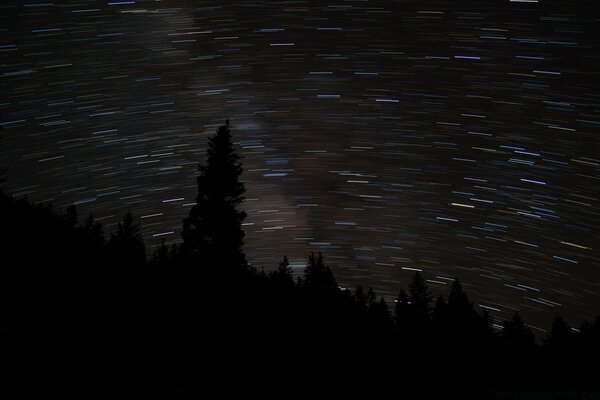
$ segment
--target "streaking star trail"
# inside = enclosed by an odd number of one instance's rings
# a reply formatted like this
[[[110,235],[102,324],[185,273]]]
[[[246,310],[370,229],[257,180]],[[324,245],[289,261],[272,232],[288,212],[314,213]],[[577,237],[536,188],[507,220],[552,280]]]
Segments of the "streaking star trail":
[[[500,320],[519,310],[536,329],[545,330],[553,316],[562,315],[573,324],[596,317],[600,308],[599,178],[600,80],[599,5],[591,1],[319,1],[94,1],[44,2],[8,0],[0,4],[0,74],[2,82],[0,164],[8,167],[7,192],[39,202],[52,202],[59,209],[75,203],[82,217],[92,212],[109,232],[129,209],[140,219],[148,247],[180,241],[181,221],[195,202],[197,164],[204,161],[206,138],[229,117],[236,144],[244,157],[246,251],[254,266],[271,270],[286,253],[294,267],[301,268],[309,251],[322,251],[344,287],[362,284],[391,299],[420,270],[432,288],[445,292],[457,275],[478,306]]]

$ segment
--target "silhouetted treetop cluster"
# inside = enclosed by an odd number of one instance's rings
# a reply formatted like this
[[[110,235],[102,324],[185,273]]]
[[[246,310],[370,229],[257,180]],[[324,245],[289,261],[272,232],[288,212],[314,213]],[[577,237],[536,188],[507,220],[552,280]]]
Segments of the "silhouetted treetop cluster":
[[[477,311],[456,278],[447,297],[433,298],[423,276],[417,272],[406,289],[401,289],[392,307],[371,289],[342,290],[321,254],[310,253],[303,275],[295,279],[286,256],[270,273],[259,272],[249,266],[244,255],[242,222],[247,214],[239,210],[245,190],[241,178],[241,158],[233,151],[229,122],[208,140],[207,164],[199,167],[197,203],[183,222],[182,244],[169,246],[163,241],[148,261],[139,223],[131,213],[126,214],[113,233],[106,237],[102,225],[89,215],[81,224],[74,206],[59,215],[50,207],[0,194],[0,215],[4,259],[0,271],[0,361],[5,379],[16,382],[26,376],[49,391],[65,391],[140,394],[208,393],[207,387],[227,388],[231,383],[272,387],[348,387],[348,383],[395,390],[448,391],[457,385],[465,392],[498,388],[592,388],[597,385],[594,369],[583,368],[583,359],[596,362],[600,351],[600,320],[585,322],[575,331],[561,317],[555,319],[549,335],[539,345],[517,312],[496,331],[486,310]]]

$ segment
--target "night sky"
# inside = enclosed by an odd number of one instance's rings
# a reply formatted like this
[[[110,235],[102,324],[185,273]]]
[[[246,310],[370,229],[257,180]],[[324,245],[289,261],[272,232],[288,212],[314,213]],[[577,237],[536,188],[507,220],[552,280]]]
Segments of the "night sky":
[[[92,212],[110,232],[129,209],[140,219],[147,246],[180,241],[181,221],[195,202],[197,163],[204,162],[207,138],[229,117],[238,149],[244,158],[246,254],[256,268],[273,269],[285,253],[299,271],[310,251],[322,251],[343,286],[355,287],[358,282],[391,299],[421,270],[433,291],[446,294],[453,277],[458,276],[477,306],[487,308],[495,318],[507,318],[518,309],[535,329],[547,328],[551,317],[561,315],[575,325],[600,313],[600,79],[600,13],[595,1],[349,1],[94,1],[10,0],[0,3],[0,123],[4,129],[0,149],[0,164],[9,168],[5,189],[15,196],[53,203],[58,210],[75,203],[82,217]]]

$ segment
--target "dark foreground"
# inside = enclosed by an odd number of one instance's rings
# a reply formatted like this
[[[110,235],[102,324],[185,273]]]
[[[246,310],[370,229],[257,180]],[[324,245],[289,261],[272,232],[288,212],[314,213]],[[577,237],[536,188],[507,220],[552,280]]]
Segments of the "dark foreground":
[[[147,263],[132,221],[125,220],[119,231],[106,241],[100,226],[89,219],[80,225],[74,212],[59,216],[46,207],[34,206],[2,195],[0,210],[2,225],[2,261],[0,269],[0,359],[3,393],[145,395],[202,394],[219,398],[235,394],[244,396],[273,394],[283,398],[301,395],[378,395],[413,398],[409,393],[436,394],[445,399],[457,394],[477,398],[532,398],[508,396],[507,391],[539,392],[545,397],[561,391],[570,398],[598,398],[599,323],[583,324],[578,335],[557,322],[543,345],[536,345],[518,317],[505,323],[503,333],[493,332],[487,316],[476,314],[457,281],[448,300],[438,299],[434,305],[417,276],[405,298],[401,293],[393,311],[371,292],[338,290],[335,279],[320,257],[312,256],[303,280],[293,281],[284,262],[276,272],[267,275],[248,269],[232,269],[213,260],[210,266],[200,258],[186,258],[173,249],[162,248]],[[427,307],[417,310],[421,298]]]

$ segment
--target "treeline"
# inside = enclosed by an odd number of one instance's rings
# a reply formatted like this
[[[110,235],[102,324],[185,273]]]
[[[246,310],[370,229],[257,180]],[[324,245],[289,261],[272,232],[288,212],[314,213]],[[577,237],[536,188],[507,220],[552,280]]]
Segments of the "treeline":
[[[503,323],[504,330],[495,331],[485,310],[479,314],[456,279],[446,300],[440,295],[434,302],[424,279],[417,272],[408,288],[390,305],[371,289],[339,290],[333,273],[320,255],[310,254],[304,274],[295,280],[286,258],[269,274],[249,269],[231,272],[225,265],[198,265],[176,246],[161,246],[146,263],[139,223],[128,213],[115,231],[106,237],[100,224],[89,218],[79,225],[74,208],[59,216],[50,208],[1,195],[3,259],[0,275],[0,339],[3,372],[10,375],[52,377],[49,387],[79,385],[93,392],[107,388],[135,393],[158,390],[175,393],[200,390],[205,379],[233,379],[246,374],[258,385],[281,367],[289,379],[317,367],[316,382],[345,385],[343,376],[361,375],[361,382],[387,387],[391,381],[442,380],[448,384],[469,378],[460,391],[493,388],[540,388],[589,389],[597,385],[584,363],[597,363],[600,345],[600,322],[585,322],[575,332],[560,318],[555,319],[549,335],[539,345],[518,314]]]
[[[183,223],[182,244],[168,246],[163,242],[147,261],[139,223],[129,213],[108,236],[92,215],[80,223],[74,206],[59,215],[50,208],[0,194],[2,261],[0,269],[0,363],[5,387],[34,391],[127,394],[207,394],[219,389],[220,397],[240,387],[251,393],[280,389],[290,392],[331,389],[355,395],[360,390],[389,393],[430,392],[477,394],[506,390],[597,390],[597,364],[600,353],[600,318],[572,330],[562,318],[556,318],[548,336],[539,344],[517,313],[498,330],[493,330],[490,315],[476,309],[456,279],[447,298],[433,299],[424,278],[417,273],[408,287],[390,305],[371,289],[341,290],[321,254],[310,254],[303,275],[295,280],[286,257],[269,274],[254,270],[245,259],[241,223],[246,215],[237,209],[243,200],[244,188],[240,182],[241,160],[233,150],[228,123],[209,140],[207,164],[199,168],[197,203]]]

